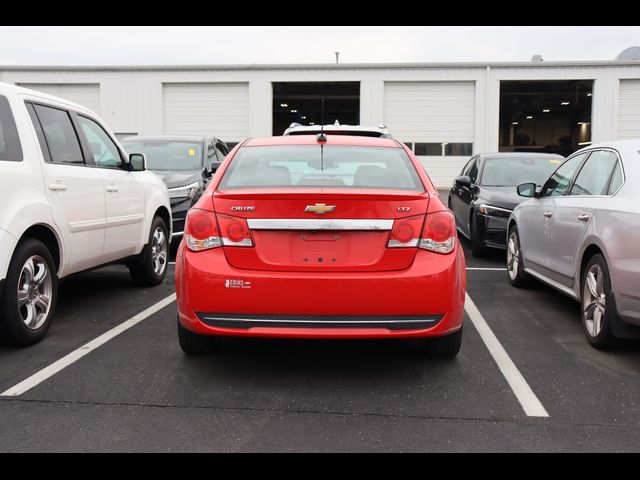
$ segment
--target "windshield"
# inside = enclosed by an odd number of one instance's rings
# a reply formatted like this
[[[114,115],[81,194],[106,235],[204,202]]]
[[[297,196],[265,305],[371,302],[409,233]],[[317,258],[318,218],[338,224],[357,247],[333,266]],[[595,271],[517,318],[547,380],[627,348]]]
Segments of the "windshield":
[[[239,150],[233,159],[221,182],[220,189],[262,187],[295,187],[304,186],[394,189],[425,191],[412,162],[401,148],[359,147],[361,146],[322,146],[312,146],[268,146],[246,147]]]
[[[506,187],[515,186],[523,183],[534,182],[538,185],[542,185],[564,160],[562,157],[555,158],[551,157],[526,157],[522,158],[512,157],[513,158],[506,157],[504,158],[489,158],[485,160],[483,170],[481,181],[482,186]]]
[[[147,169],[158,171],[177,171],[200,170],[202,166],[202,144],[194,142],[171,142],[155,141],[145,142],[127,141],[122,143],[128,153],[141,153],[146,155]]]

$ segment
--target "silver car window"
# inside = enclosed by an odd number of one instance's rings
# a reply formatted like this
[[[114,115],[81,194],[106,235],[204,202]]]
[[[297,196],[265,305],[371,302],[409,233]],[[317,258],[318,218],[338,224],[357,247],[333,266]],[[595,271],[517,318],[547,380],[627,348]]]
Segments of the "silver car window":
[[[617,154],[609,150],[599,150],[592,153],[583,166],[576,179],[571,189],[570,195],[605,195],[607,191],[607,186],[614,167],[617,161]]]
[[[572,179],[575,173],[582,163],[584,159],[590,152],[585,152],[569,159],[561,165],[546,183],[543,189],[542,196],[560,196],[565,195],[570,185]]]
[[[608,191],[608,194],[611,195],[615,194],[619,190],[623,183],[624,179],[621,166],[619,160],[616,164],[611,180]]]

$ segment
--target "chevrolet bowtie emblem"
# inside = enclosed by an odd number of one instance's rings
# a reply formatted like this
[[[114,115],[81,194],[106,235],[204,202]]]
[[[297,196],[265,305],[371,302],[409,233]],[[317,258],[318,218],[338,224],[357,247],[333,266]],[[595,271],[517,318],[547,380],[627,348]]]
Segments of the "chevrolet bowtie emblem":
[[[304,211],[307,212],[314,213],[318,215],[323,215],[327,213],[332,212],[336,210],[336,206],[327,205],[323,203],[318,203],[314,205],[307,205]]]

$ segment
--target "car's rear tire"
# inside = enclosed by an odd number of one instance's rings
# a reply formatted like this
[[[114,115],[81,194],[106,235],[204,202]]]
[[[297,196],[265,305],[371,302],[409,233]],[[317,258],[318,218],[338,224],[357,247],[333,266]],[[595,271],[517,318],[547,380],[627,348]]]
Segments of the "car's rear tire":
[[[588,340],[593,347],[600,349],[606,349],[615,345],[616,341],[611,328],[617,314],[615,307],[607,262],[602,254],[597,254],[591,257],[584,269],[581,281],[581,315],[583,329]]]
[[[57,271],[53,257],[48,248],[41,241],[34,239],[26,239],[18,245],[9,265],[2,296],[0,300],[0,328],[2,336],[11,344],[18,346],[26,346],[34,344],[43,339],[51,325],[57,301],[58,285]]]
[[[457,332],[444,336],[421,339],[421,346],[422,350],[427,356],[435,358],[454,358],[459,352],[461,346],[463,331],[462,326]]]
[[[516,225],[514,225],[509,229],[509,233],[507,243],[507,272],[510,283],[514,286],[520,288],[528,286],[531,281],[531,277],[524,271],[524,267],[522,251],[520,246],[519,233]]]
[[[156,216],[151,225],[148,243],[141,253],[133,260],[129,264],[129,269],[131,276],[135,283],[145,286],[155,286],[161,284],[165,277],[168,268],[169,252],[169,245],[170,241],[167,226],[164,220],[160,217]]]
[[[215,348],[215,340],[213,337],[206,335],[200,335],[190,331],[183,327],[178,320],[177,324],[179,344],[184,353],[191,356],[204,355],[213,352]]]
[[[472,256],[476,258],[480,258],[486,255],[487,248],[483,241],[480,237],[479,233],[479,229],[477,225],[477,220],[476,216],[472,212],[470,220],[470,236],[471,248]]]

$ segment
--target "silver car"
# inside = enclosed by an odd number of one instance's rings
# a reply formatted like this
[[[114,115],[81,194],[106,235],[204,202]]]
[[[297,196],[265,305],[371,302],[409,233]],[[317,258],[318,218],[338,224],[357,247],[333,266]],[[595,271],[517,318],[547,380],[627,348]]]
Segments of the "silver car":
[[[640,140],[625,140],[594,145],[578,151],[566,160],[540,189],[533,183],[518,185],[518,195],[531,198],[515,208],[509,220],[507,238],[508,277],[512,285],[522,287],[533,277],[581,302],[583,328],[590,343],[597,348],[609,347],[615,338],[640,338],[640,188]]]

